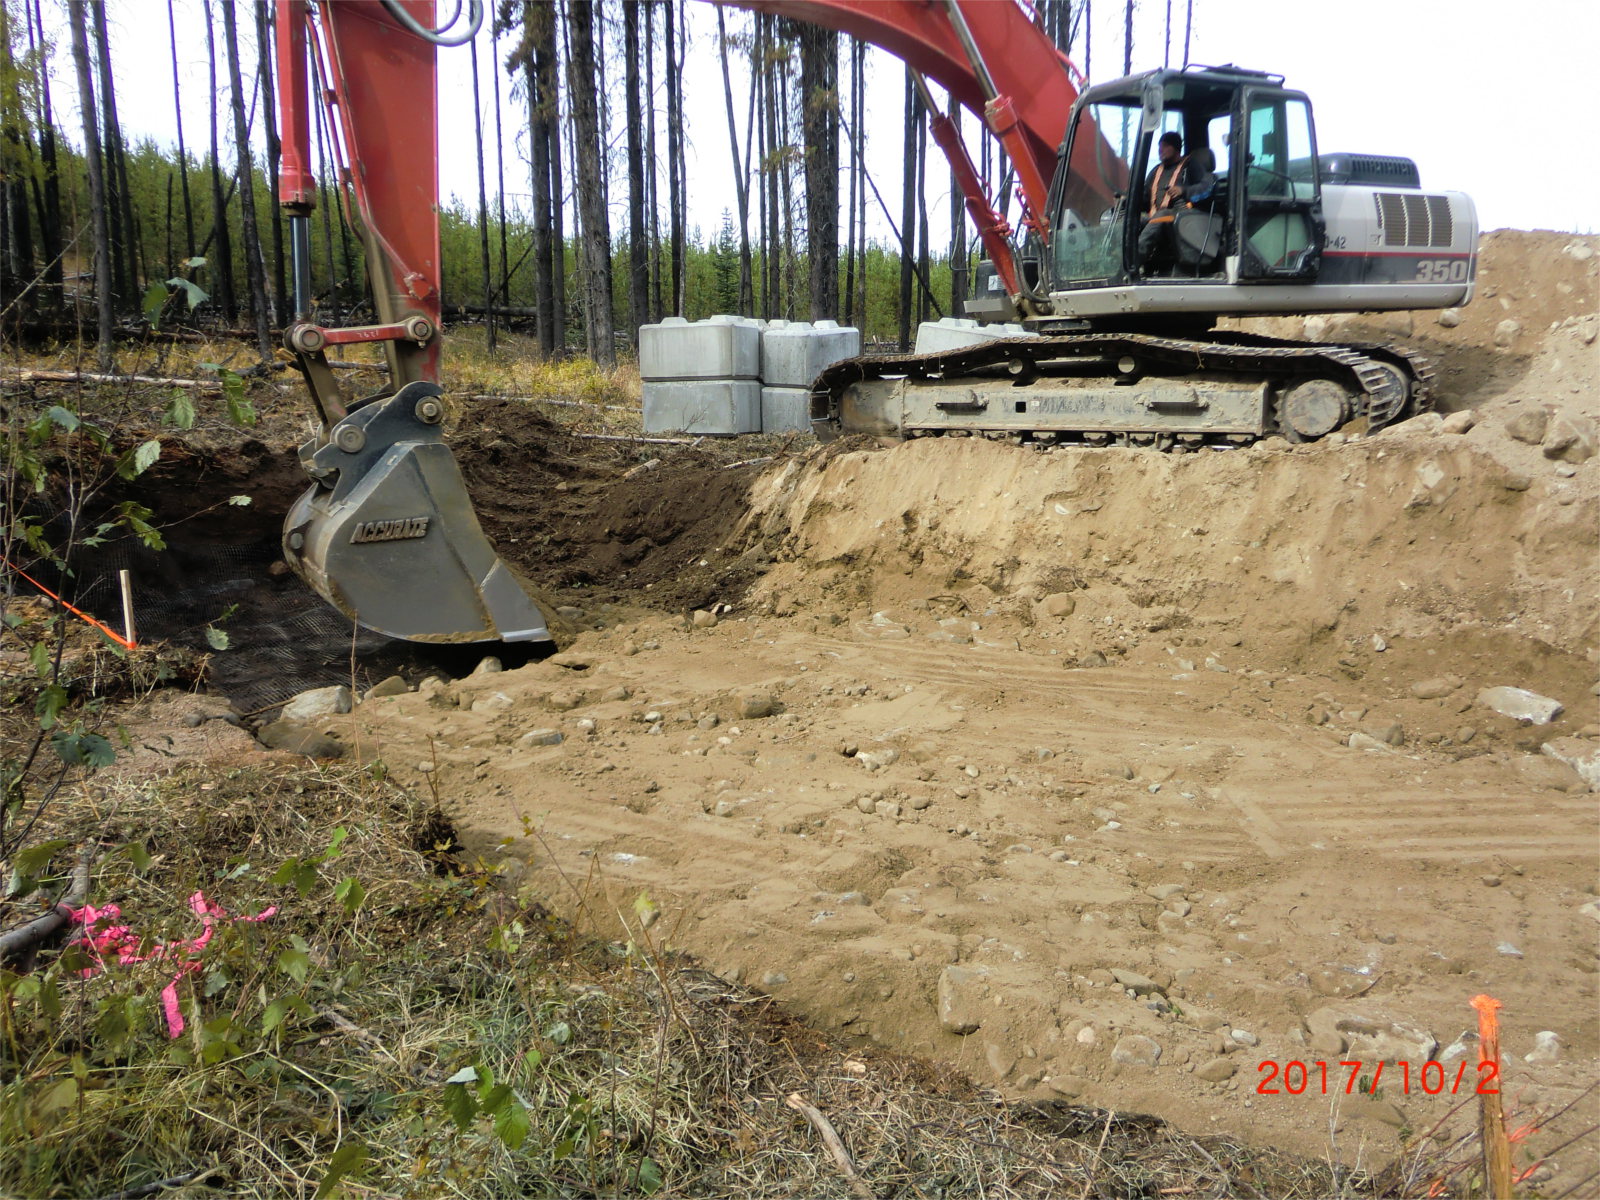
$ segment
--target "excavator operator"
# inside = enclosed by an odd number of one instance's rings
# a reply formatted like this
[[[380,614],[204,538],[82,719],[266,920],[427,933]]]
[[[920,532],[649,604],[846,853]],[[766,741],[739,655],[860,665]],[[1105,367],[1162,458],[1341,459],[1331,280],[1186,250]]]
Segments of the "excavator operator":
[[[1210,154],[1183,156],[1182,136],[1174,130],[1161,135],[1158,145],[1158,161],[1147,177],[1143,195],[1144,204],[1138,246],[1140,264],[1146,268],[1156,266],[1172,256],[1174,249],[1172,233],[1177,210],[1209,197],[1215,185],[1215,176],[1206,164]]]

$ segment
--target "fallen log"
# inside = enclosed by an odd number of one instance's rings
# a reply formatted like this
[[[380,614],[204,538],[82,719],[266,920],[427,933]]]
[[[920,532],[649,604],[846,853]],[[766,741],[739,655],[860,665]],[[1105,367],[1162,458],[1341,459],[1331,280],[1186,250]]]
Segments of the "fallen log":
[[[220,390],[222,386],[221,380],[202,380],[160,377],[137,374],[108,374],[80,371],[46,370],[24,370],[13,378],[18,382],[93,383],[120,384],[132,383],[204,390]]]

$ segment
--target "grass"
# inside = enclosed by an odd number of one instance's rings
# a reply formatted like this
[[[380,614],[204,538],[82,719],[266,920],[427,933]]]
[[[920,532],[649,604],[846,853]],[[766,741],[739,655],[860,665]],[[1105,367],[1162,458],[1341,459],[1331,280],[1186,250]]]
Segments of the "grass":
[[[589,359],[580,355],[545,361],[539,357],[536,340],[524,335],[499,331],[496,351],[490,354],[483,326],[456,326],[445,337],[445,385],[449,392],[531,397],[597,406],[640,407],[640,380],[636,364],[626,359],[608,372]]]

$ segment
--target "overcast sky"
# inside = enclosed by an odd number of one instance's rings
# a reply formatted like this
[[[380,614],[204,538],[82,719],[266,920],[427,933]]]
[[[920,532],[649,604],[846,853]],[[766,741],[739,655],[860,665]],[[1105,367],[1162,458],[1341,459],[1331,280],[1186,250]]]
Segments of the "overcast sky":
[[[1293,4],[1280,0],[1195,0],[1190,61],[1215,65],[1230,63],[1276,72],[1313,98],[1321,150],[1405,155],[1417,161],[1425,188],[1467,191],[1475,200],[1482,228],[1540,228],[1593,232],[1600,228],[1600,158],[1594,147],[1595,48],[1600,47],[1600,4],[1592,0],[1524,0],[1516,6],[1480,0],[1341,0],[1330,4]],[[686,106],[691,222],[709,235],[735,202],[717,52],[716,11],[709,4],[687,6],[690,53]],[[159,0],[108,0],[121,117],[130,135],[174,141],[166,5]],[[443,191],[476,202],[469,51],[441,49]],[[877,185],[898,221],[903,73],[889,55],[869,56],[868,159]],[[188,144],[202,147],[207,133],[204,27],[200,0],[174,0]],[[1182,0],[1137,0],[1133,70],[1182,63]],[[1095,83],[1123,72],[1122,4],[1099,0],[1088,68]],[[526,138],[521,106],[503,90],[508,208],[526,205]],[[936,162],[925,191],[938,246],[948,229],[949,174]],[[623,113],[619,80],[613,80],[613,131],[619,154],[612,195],[614,233],[625,219],[625,175],[620,159]],[[65,33],[59,32],[54,95],[63,123],[76,120]],[[725,15],[730,31],[744,28],[749,17],[731,9]],[[243,21],[247,60],[253,64],[253,21]],[[1164,43],[1168,7],[1177,25],[1170,48]],[[874,213],[873,236],[889,238],[889,227]],[[483,31],[480,62],[489,61],[488,30]]]

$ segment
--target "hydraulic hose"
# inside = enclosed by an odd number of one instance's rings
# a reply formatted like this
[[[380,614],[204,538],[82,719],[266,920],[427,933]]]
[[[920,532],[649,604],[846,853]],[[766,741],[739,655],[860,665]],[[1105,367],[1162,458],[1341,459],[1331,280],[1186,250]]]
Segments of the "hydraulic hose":
[[[381,0],[383,6],[398,24],[417,36],[438,46],[453,47],[464,45],[475,37],[481,27],[484,13],[482,0],[468,0],[468,17],[467,28],[462,32],[452,34],[447,32],[458,23],[461,15],[462,0],[456,0],[455,8],[449,19],[430,31],[412,17],[398,0]]]

